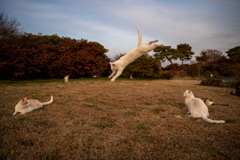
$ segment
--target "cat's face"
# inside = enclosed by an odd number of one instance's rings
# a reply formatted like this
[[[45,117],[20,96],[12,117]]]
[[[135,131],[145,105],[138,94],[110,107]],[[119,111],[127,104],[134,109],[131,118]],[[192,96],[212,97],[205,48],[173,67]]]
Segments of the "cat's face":
[[[186,90],[183,95],[185,97],[187,97],[191,95],[193,93],[191,91],[186,89]]]
[[[20,104],[23,106],[29,106],[30,104],[28,100],[27,101],[27,97],[23,98],[20,102]]]
[[[111,62],[109,62],[110,66],[112,71],[116,71],[117,69],[117,68],[116,64],[115,64]]]

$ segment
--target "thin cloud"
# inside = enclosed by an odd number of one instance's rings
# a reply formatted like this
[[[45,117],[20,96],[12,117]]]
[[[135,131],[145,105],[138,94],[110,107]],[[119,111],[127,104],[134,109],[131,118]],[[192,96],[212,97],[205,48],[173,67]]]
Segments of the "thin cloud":
[[[57,34],[60,36],[67,36],[78,39],[84,38],[93,41],[97,41],[109,49],[108,56],[113,57],[119,53],[125,53],[137,46],[137,31],[135,26],[138,24],[142,32],[143,44],[151,40],[158,39],[160,44],[169,45],[175,48],[181,43],[187,43],[191,45],[194,52],[198,54],[203,50],[208,49],[217,49],[223,52],[240,44],[240,9],[240,2],[237,0],[187,0],[181,1],[175,0],[171,1],[163,0],[114,0],[116,1],[108,0],[103,1],[93,0],[88,1],[82,0],[70,0],[48,1],[11,0],[0,2],[0,6],[17,18],[27,32],[36,33],[41,32],[44,34]]]

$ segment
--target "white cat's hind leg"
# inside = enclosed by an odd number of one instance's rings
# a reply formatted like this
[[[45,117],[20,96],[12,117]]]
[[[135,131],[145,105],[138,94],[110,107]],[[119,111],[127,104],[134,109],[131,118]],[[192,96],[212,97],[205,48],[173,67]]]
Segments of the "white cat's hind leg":
[[[197,112],[191,112],[191,116],[195,118],[201,118],[198,114]]]
[[[159,47],[163,46],[163,44],[155,44],[152,46]]]
[[[151,45],[153,43],[159,42],[157,41],[159,40],[154,40],[149,42],[146,44]]]
[[[157,47],[160,47],[164,45],[162,44],[155,44],[151,45],[148,45],[144,46],[144,50],[146,50],[146,52],[150,52],[151,51]]]
[[[24,114],[33,110],[35,110],[30,107],[27,108],[24,108],[26,109],[19,111],[22,113],[20,114]]]

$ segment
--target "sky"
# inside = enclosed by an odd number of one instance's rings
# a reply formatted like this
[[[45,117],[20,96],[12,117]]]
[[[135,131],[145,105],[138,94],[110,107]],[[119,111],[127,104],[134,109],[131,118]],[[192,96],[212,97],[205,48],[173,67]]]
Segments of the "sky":
[[[90,41],[98,42],[110,51],[106,53],[109,58],[114,58],[116,54],[126,53],[138,46],[138,35],[136,25],[138,25],[142,34],[142,43],[146,43],[152,40],[158,40],[157,44],[162,44],[177,49],[177,45],[185,43],[189,44],[197,57],[202,50],[211,49],[216,49],[224,53],[230,49],[240,45],[240,0],[0,0],[0,11],[4,11],[10,17],[15,17],[21,23],[21,27],[25,32],[35,34],[42,33],[42,35],[51,35],[56,34],[61,37],[68,37],[76,39],[86,39]],[[170,63],[166,62],[163,65],[164,67]],[[180,63],[180,61],[175,61],[175,63]],[[153,51],[148,54],[153,54]]]

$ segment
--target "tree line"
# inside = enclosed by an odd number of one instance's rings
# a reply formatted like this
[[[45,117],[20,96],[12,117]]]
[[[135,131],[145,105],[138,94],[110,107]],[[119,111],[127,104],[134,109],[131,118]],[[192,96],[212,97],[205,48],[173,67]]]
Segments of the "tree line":
[[[57,35],[35,35],[23,32],[20,28],[20,23],[14,18],[9,18],[4,12],[0,12],[0,79],[19,79],[42,78],[47,78],[52,77],[61,78],[68,74],[73,77],[84,77],[96,75],[108,76],[111,72],[108,63],[110,60],[105,54],[109,51],[104,46],[97,42],[90,42],[84,39],[78,40],[67,37],[60,37]],[[234,47],[225,53],[229,54],[225,57],[221,51],[208,49],[201,52],[199,56],[195,56],[197,62],[193,62],[192,59],[195,53],[192,51],[192,47],[187,43],[177,45],[176,50],[170,46],[155,47],[153,56],[146,54],[136,60],[125,69],[122,75],[124,77],[129,77],[131,74],[133,77],[146,78],[169,78],[175,76],[183,77],[186,76],[190,76],[195,77],[201,75],[208,75],[212,74],[216,75],[227,76],[231,75],[238,76],[240,67],[240,46]],[[170,65],[163,68],[160,65],[166,61],[170,61]],[[178,59],[182,62],[180,65],[172,62]],[[125,54],[116,55],[115,60],[116,60]],[[183,63],[190,60],[190,64]]]

